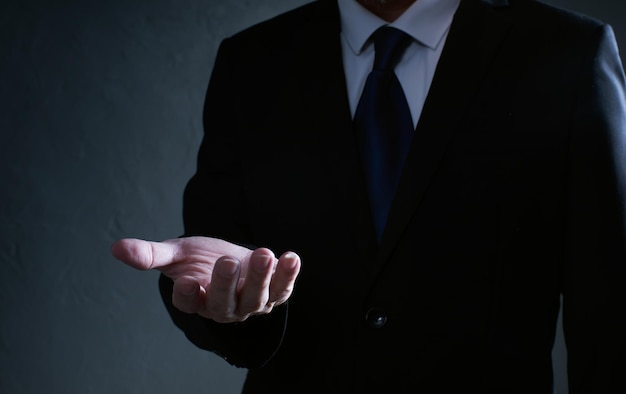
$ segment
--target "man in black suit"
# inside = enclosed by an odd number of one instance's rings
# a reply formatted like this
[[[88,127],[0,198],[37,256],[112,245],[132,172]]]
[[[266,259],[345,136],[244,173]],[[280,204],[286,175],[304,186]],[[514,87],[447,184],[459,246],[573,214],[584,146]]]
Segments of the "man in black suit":
[[[319,0],[250,28],[223,41],[218,53],[204,107],[205,136],[199,152],[197,171],[184,192],[185,237],[157,243],[128,238],[113,244],[113,255],[138,269],[160,269],[162,297],[173,319],[192,342],[249,371],[244,393],[409,393],[552,393],[551,353],[561,296],[568,357],[569,386],[572,393],[626,393],[626,108],[624,75],[610,26],[530,0]],[[413,37],[396,70],[415,126],[385,227],[376,233],[363,163],[362,137],[352,123],[375,53],[369,33],[388,23]]]

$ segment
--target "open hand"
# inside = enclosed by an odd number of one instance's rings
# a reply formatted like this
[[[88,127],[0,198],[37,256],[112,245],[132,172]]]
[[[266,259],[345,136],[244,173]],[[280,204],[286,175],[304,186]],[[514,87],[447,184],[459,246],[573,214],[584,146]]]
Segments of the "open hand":
[[[264,248],[252,250],[215,238],[203,237],[185,237],[156,242],[130,238],[118,240],[112,246],[111,252],[115,258],[136,269],[143,270],[156,269],[174,281],[172,300],[175,307],[186,313],[195,313],[220,323],[241,322],[253,315],[270,313],[274,307],[287,301],[291,295],[301,264],[299,256],[292,252],[286,252],[277,259],[271,250]]]

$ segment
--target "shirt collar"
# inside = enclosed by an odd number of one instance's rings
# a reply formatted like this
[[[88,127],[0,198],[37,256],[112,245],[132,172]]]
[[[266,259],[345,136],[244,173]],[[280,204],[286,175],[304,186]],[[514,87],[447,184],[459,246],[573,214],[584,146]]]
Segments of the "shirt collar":
[[[358,56],[366,46],[368,39],[375,30],[384,25],[393,26],[412,36],[415,40],[432,49],[436,49],[448,30],[460,0],[416,0],[395,22],[389,23],[368,11],[355,0],[338,0],[341,22],[342,33],[351,49]]]

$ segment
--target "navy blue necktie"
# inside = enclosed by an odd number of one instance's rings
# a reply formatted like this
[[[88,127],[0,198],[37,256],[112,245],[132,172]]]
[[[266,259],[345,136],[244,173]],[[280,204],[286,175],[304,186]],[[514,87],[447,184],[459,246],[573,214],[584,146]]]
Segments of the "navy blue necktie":
[[[374,32],[375,59],[373,68],[368,77],[354,117],[354,126],[360,142],[361,154],[366,176],[371,208],[378,238],[380,239],[384,230],[391,205],[398,183],[414,130],[411,114],[402,88],[393,70],[411,41],[411,37],[398,29],[385,26]]]

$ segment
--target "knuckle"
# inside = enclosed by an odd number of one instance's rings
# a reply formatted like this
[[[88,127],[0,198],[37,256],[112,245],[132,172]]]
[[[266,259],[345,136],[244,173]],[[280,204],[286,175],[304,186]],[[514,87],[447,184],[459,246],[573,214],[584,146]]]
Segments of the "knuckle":
[[[266,303],[266,302],[259,300],[255,300],[253,301],[248,301],[244,303],[241,304],[239,310],[247,312],[245,313],[250,313],[260,311],[265,307]]]
[[[223,305],[212,304],[208,304],[205,308],[208,314],[215,317],[229,317],[233,315],[234,311],[235,310],[231,307]]]
[[[185,297],[179,294],[175,293],[172,296],[172,302],[173,306],[182,311],[186,313],[193,313],[197,311],[198,307],[194,300],[188,297]]]

